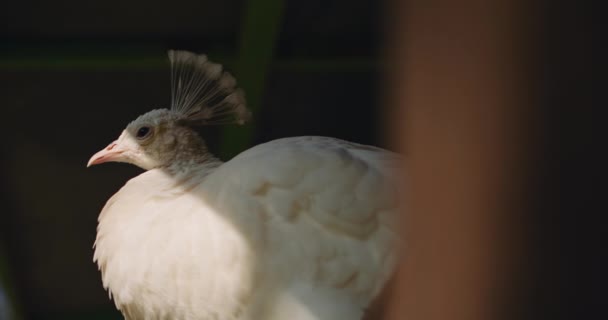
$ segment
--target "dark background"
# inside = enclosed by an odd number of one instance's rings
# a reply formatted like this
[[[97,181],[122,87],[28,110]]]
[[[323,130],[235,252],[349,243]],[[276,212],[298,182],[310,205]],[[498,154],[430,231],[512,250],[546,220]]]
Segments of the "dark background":
[[[168,49],[185,49],[207,54],[211,60],[222,63],[237,76],[254,108],[254,123],[246,129],[237,129],[237,139],[217,128],[203,130],[214,151],[226,158],[251,145],[281,137],[303,135],[325,135],[382,146],[378,107],[379,54],[382,28],[379,19],[381,1],[191,1],[79,1],[61,0],[57,1],[3,1],[0,13],[0,102],[4,110],[2,130],[9,139],[2,139],[1,167],[2,204],[0,224],[4,288],[26,319],[121,319],[101,285],[100,275],[92,259],[97,214],[107,199],[140,170],[131,166],[116,164],[85,169],[88,158],[114,140],[131,120],[153,108],[168,107],[170,96],[168,61],[165,54]],[[259,75],[241,80],[240,74],[255,73]],[[257,65],[271,60],[269,67],[260,69]],[[254,22],[245,22],[253,14]]]
[[[170,97],[166,49],[186,49],[208,54],[212,60],[225,64],[241,82],[254,109],[254,123],[245,129],[204,129],[210,147],[226,159],[248,146],[280,137],[302,135],[326,135],[385,147],[383,113],[383,72],[391,68],[383,64],[384,2],[371,0],[243,1],[79,1],[61,0],[57,1],[3,1],[0,11],[0,104],[2,108],[0,172],[0,312],[4,301],[10,301],[21,319],[121,319],[102,287],[98,270],[91,260],[97,215],[105,202],[126,180],[140,172],[137,168],[115,163],[86,170],[85,165],[91,155],[115,139],[129,121],[152,108],[167,107]],[[538,36],[530,49],[538,108],[532,111],[537,142],[536,154],[531,160],[530,186],[529,242],[530,254],[526,259],[528,287],[517,294],[525,319],[578,318],[606,318],[606,259],[605,188],[599,174],[605,163],[602,159],[604,122],[599,114],[606,104],[604,21],[598,6],[587,2],[545,2],[532,9],[537,17]]]
[[[532,73],[536,77],[539,102],[535,124],[539,134],[538,155],[529,181],[537,188],[530,196],[530,223],[533,234],[529,241],[535,250],[529,259],[529,268],[535,270],[529,282],[536,288],[526,294],[533,318],[562,319],[602,319],[608,317],[606,289],[608,285],[608,233],[605,178],[606,156],[606,128],[604,111],[608,105],[607,82],[606,18],[600,1],[557,1],[553,2],[545,1],[537,9],[539,29],[536,60]]]

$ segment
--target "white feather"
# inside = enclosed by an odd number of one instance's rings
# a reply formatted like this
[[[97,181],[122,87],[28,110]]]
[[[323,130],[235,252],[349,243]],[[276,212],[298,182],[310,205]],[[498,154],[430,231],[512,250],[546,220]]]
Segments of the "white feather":
[[[397,156],[381,149],[320,137],[302,137],[277,140],[252,148],[214,169],[199,166],[174,174],[158,169],[151,170],[131,180],[108,201],[100,216],[94,258],[102,270],[104,286],[110,291],[117,306],[129,320],[173,319],[178,320],[220,319],[257,320],[347,320],[359,319],[390,276],[395,266],[395,246],[399,240],[392,230],[397,207],[397,184],[394,178]]]

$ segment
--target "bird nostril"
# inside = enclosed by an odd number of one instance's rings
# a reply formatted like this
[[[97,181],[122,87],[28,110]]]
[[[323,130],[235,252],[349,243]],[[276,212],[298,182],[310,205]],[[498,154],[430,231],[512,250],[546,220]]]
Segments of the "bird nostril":
[[[116,143],[113,143],[111,144],[106,148],[108,151],[113,149],[116,145]]]

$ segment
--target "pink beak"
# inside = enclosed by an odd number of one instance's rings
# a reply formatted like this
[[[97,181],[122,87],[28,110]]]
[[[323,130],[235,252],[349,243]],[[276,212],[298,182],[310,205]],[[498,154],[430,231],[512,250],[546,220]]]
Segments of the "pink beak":
[[[87,167],[107,162],[119,160],[119,159],[124,151],[122,148],[118,147],[117,141],[114,141],[104,149],[98,152],[92,156],[88,162]]]

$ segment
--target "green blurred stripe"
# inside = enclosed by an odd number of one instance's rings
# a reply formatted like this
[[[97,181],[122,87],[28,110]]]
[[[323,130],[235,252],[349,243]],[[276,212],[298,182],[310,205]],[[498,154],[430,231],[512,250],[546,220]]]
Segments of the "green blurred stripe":
[[[64,58],[24,58],[0,59],[0,69],[9,70],[55,70],[59,71],[82,70],[90,70],[109,71],[117,69],[119,70],[132,69],[140,69],[144,70],[166,68],[167,64],[166,59],[160,58],[140,58],[136,59],[114,58],[93,58],[68,57]]]
[[[254,116],[259,110],[267,76],[271,65],[284,11],[284,0],[270,0],[262,1],[250,0],[246,2],[241,28],[239,50],[239,57],[236,63],[236,75],[239,85],[245,92],[248,105]],[[245,126],[228,126],[223,130],[220,156],[225,159],[233,156],[247,147],[251,143],[254,127],[253,122]]]
[[[21,43],[13,42],[0,45],[0,69],[9,70],[97,70],[101,71],[126,70],[133,70],[168,69],[169,64],[166,52],[168,48],[158,43],[132,44],[104,42],[94,43],[42,43],[34,41],[30,42],[26,41]],[[231,56],[225,49],[210,48],[204,52],[213,60],[226,64],[231,65],[233,59],[223,59]]]
[[[25,71],[39,70],[56,71],[94,71],[141,70],[168,69],[168,61],[164,56],[159,57],[125,58],[112,58],[104,57],[92,58],[72,57],[50,58],[0,58],[0,70]],[[274,71],[301,72],[361,72],[377,70],[381,67],[380,62],[373,61],[367,58],[320,59],[297,59],[278,60],[271,62],[270,69]],[[216,61],[220,62],[230,69],[234,69],[236,63],[234,58],[209,55]]]

